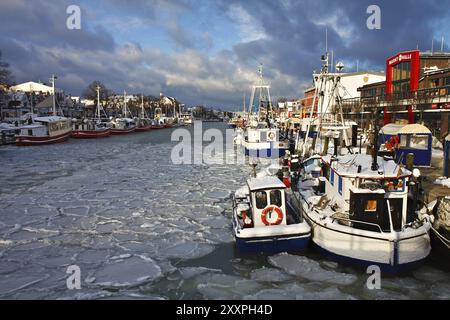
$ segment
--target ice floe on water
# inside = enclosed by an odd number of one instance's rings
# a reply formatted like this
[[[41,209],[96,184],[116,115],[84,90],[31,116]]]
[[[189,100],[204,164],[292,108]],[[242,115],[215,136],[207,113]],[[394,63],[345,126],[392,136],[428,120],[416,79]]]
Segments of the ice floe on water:
[[[248,165],[173,165],[170,160],[171,144],[169,131],[154,131],[147,134],[117,137],[91,142],[71,140],[65,144],[28,148],[8,147],[2,150],[0,178],[0,298],[9,299],[287,299],[363,299],[450,298],[449,273],[427,266],[405,277],[384,279],[381,291],[370,291],[365,286],[367,274],[344,268],[337,263],[312,256],[276,255],[271,257],[261,256],[243,257],[234,252],[230,196],[245,183],[252,170]],[[79,265],[81,272],[81,290],[71,291],[66,287],[67,268],[72,265]],[[260,160],[259,168],[270,165],[272,161]]]
[[[337,285],[350,285],[356,282],[358,278],[356,275],[336,272],[327,270],[321,267],[319,262],[307,258],[307,257],[284,254],[280,254],[269,258],[269,262],[274,266],[280,268],[290,275],[302,278],[311,281],[325,282]]]

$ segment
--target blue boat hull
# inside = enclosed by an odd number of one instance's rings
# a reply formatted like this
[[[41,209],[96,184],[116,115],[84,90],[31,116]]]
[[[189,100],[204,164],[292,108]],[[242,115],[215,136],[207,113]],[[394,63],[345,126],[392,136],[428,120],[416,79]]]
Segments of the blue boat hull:
[[[284,157],[286,153],[286,149],[276,149],[272,148],[264,149],[252,149],[244,148],[245,150],[245,155],[247,156],[263,158],[277,158]]]
[[[382,272],[395,275],[404,273],[409,272],[420,267],[426,260],[426,258],[421,260],[415,261],[410,263],[393,265],[376,262],[357,259],[344,256],[333,253],[327,250],[312,242],[314,248],[318,250],[322,255],[334,261],[353,266],[362,269],[366,269],[370,266],[377,265]]]
[[[293,235],[291,236],[278,236],[272,237],[254,238],[244,239],[236,237],[236,245],[240,253],[263,253],[272,254],[284,252],[303,252],[308,248],[310,240],[310,236],[300,235],[297,236]]]

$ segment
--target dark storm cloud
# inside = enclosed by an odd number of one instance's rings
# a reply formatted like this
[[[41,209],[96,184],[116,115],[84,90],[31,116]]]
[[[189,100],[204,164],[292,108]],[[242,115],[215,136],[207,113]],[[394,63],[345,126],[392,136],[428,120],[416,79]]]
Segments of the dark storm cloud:
[[[0,1],[0,48],[4,53],[4,59],[10,63],[17,81],[46,80],[53,71],[60,75],[59,84],[68,92],[79,94],[92,80],[100,80],[116,91],[141,92],[156,94],[160,92],[175,96],[188,104],[205,103],[218,106],[241,105],[242,97],[256,77],[257,64],[264,63],[266,78],[271,82],[273,96],[297,97],[302,95],[302,90],[311,83],[311,72],[320,68],[320,56],[325,51],[325,27],[328,31],[329,49],[335,52],[335,62],[342,59],[347,65],[347,71],[351,71],[356,60],[360,61],[361,68],[383,70],[386,58],[400,51],[414,49],[418,45],[421,50],[430,49],[432,35],[450,37],[445,28],[449,15],[450,5],[443,1],[386,1],[350,0],[346,1],[290,0],[218,0],[214,2],[187,0],[157,0],[147,1],[105,0],[96,2],[95,7],[81,4],[83,17],[95,20],[99,12],[108,13],[110,18],[120,20],[134,18],[153,27],[158,19],[165,30],[167,43],[176,44],[173,51],[162,51],[157,42],[151,47],[142,47],[139,42],[118,43],[111,26],[93,23],[75,31],[66,29],[66,9],[71,1],[31,0]],[[210,29],[199,30],[182,25],[179,20],[182,16],[196,17],[205,5],[216,7],[239,33],[227,49],[212,53],[211,48],[223,40],[210,33]],[[377,4],[381,9],[381,30],[370,30],[366,28],[367,6]]]

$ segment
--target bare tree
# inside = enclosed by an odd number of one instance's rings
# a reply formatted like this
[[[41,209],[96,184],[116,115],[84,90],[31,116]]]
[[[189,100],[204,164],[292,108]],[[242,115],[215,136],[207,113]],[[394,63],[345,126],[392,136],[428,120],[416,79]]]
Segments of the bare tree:
[[[2,52],[0,49],[0,85],[7,85],[11,84],[12,78],[11,80],[12,76],[11,72],[9,69],[9,64],[5,62],[2,61]]]
[[[99,81],[94,81],[84,90],[83,95],[84,98],[93,100],[97,101],[97,87],[100,87],[100,100],[107,100],[108,97],[114,94],[111,90],[107,89],[105,85]]]

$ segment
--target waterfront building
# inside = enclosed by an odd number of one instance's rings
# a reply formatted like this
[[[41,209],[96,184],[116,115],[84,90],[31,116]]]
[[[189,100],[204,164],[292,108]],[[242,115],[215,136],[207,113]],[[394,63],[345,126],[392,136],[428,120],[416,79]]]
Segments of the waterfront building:
[[[450,53],[440,52],[421,52],[417,50],[398,53],[386,60],[386,80],[364,85],[358,89],[361,94],[360,98],[344,99],[344,113],[364,127],[365,123],[369,120],[375,108],[382,110],[384,124],[407,120],[408,123],[423,122],[432,130],[435,136],[442,138],[449,132],[450,98]]]

